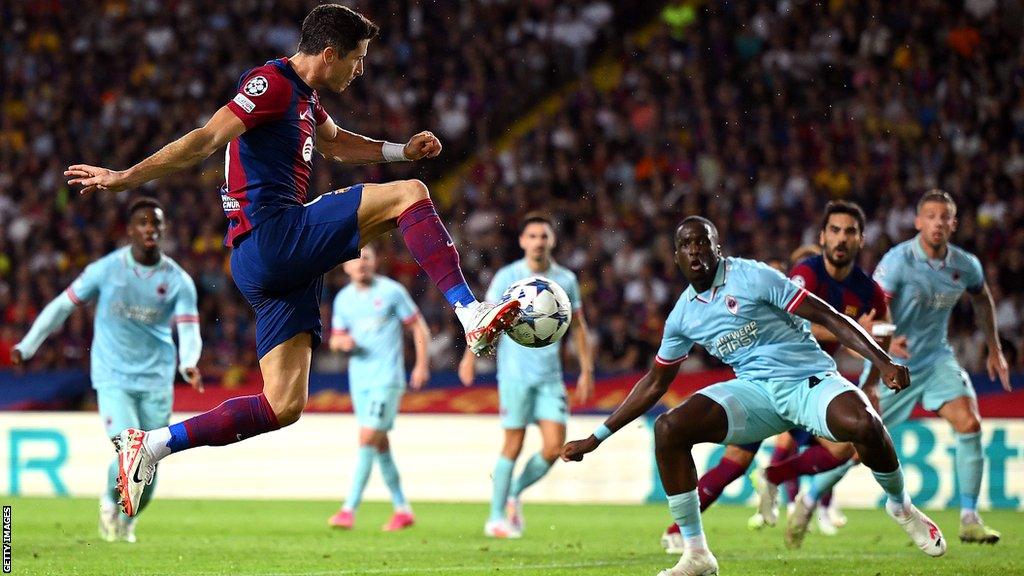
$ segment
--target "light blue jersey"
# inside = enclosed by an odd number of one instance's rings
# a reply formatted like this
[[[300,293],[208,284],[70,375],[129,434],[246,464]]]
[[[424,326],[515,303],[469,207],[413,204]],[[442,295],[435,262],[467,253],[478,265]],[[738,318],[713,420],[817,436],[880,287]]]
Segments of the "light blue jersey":
[[[833,359],[825,353],[811,335],[808,322],[792,314],[808,293],[767,265],[751,260],[728,257],[721,260],[711,289],[698,295],[691,284],[683,293],[666,321],[663,338],[656,360],[660,364],[669,365],[683,361],[695,342],[733,368],[738,378],[753,381],[785,380],[790,381],[803,380],[820,373],[837,369]]]
[[[349,365],[350,389],[354,391],[374,387],[405,388],[404,355],[402,341],[402,325],[414,322],[418,316],[418,309],[405,288],[399,283],[389,278],[377,275],[367,288],[359,288],[352,282],[336,294],[333,306],[332,333],[348,332],[357,344],[350,356]]]
[[[895,336],[906,335],[910,358],[906,360],[894,357],[894,361],[905,364],[912,373],[938,365],[955,358],[948,342],[948,328],[951,312],[965,290],[975,293],[982,291],[984,283],[983,269],[977,257],[949,243],[945,259],[930,260],[923,251],[919,236],[895,246],[886,253],[875,270],[874,278],[890,298],[891,315],[896,328]]]
[[[91,375],[93,387],[99,389],[110,387],[132,390],[172,389],[177,355],[172,335],[172,323],[198,323],[197,296],[194,282],[176,262],[164,255],[155,266],[144,266],[134,260],[127,245],[90,264],[65,292],[77,306],[92,300],[97,300],[91,356]]]
[[[560,346],[555,345],[538,348],[528,348],[514,342],[509,336],[502,334],[497,351],[497,376],[499,383],[511,383],[529,385],[551,382],[561,383],[563,378],[560,354]],[[525,259],[520,259],[501,268],[497,271],[487,291],[486,301],[499,301],[507,288],[517,281],[536,275],[544,276],[554,281],[564,289],[568,296],[574,314],[581,313],[582,305],[577,277],[572,271],[553,262],[547,270],[536,272],[531,271]]]

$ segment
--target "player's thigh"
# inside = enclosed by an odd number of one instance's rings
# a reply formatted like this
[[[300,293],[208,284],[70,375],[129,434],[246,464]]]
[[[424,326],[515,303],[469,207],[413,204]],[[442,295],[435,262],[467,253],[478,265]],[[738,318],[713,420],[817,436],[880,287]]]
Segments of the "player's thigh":
[[[559,380],[534,385],[532,414],[535,422],[545,421],[559,424],[564,429],[568,419],[568,398],[564,383]]]
[[[403,180],[379,184],[363,184],[362,196],[358,209],[358,218],[361,246],[396,227],[397,219],[405,209],[417,201],[429,198],[428,188],[420,180]]]
[[[111,386],[104,386],[96,390],[98,410],[103,422],[105,433],[111,439],[127,428],[141,428],[142,424],[140,420],[136,402],[131,391]]]
[[[360,392],[358,402],[354,401],[354,408],[360,427],[385,432],[389,431],[393,428],[399,409],[403,393],[403,389],[399,387],[392,387],[374,386]]]
[[[698,391],[696,395],[707,397],[722,408],[727,418],[727,430],[724,438],[703,440],[736,445],[753,443],[791,429],[794,425],[781,417],[770,394],[762,384],[743,379],[736,379],[718,383]]]
[[[302,332],[275,346],[259,359],[259,363],[264,382],[263,392],[274,411],[280,417],[282,413],[297,417],[304,407],[308,396],[308,384],[311,361],[312,345],[311,335],[307,332]]]
[[[529,424],[535,421],[533,411],[535,390],[532,386],[516,381],[505,380],[499,379],[498,385],[500,418],[502,427],[506,429],[524,429]]]
[[[173,406],[173,388],[165,390],[147,390],[136,394],[138,412],[140,424],[144,430],[152,430],[168,426]]]
[[[537,423],[542,439],[542,449],[546,456],[553,458],[558,454],[565,442],[566,434],[566,426],[564,422],[555,421],[538,418]]]

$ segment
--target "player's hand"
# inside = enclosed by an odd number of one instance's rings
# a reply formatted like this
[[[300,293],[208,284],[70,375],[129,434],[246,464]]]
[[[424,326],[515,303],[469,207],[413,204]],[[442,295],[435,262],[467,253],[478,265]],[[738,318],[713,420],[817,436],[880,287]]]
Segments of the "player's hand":
[[[470,386],[473,384],[475,372],[475,361],[473,355],[465,355],[458,365],[458,375],[459,379],[464,386]]]
[[[419,390],[429,381],[430,375],[429,368],[425,363],[422,365],[417,363],[414,367],[410,379],[410,387],[414,390]]]
[[[594,386],[594,377],[593,373],[584,371],[578,377],[574,394],[574,402],[578,405],[585,404],[593,396]]]
[[[890,361],[888,364],[880,367],[880,375],[882,383],[891,389],[897,392],[906,388],[910,385],[909,370],[905,367]]]
[[[868,334],[872,334],[872,329],[874,321],[874,318],[876,314],[876,310],[873,308],[866,313],[857,318],[857,322]]]
[[[124,171],[113,171],[105,168],[82,164],[77,164],[68,167],[64,172],[64,176],[71,178],[66,183],[71,186],[83,186],[78,194],[83,195],[98,191],[119,192],[129,187]]]
[[[350,334],[346,333],[339,334],[334,334],[330,337],[329,344],[329,348],[333,351],[339,351],[349,353],[355,349],[356,343]]]
[[[600,442],[592,435],[587,438],[582,440],[577,440],[566,443],[562,448],[561,457],[562,461],[581,461],[585,455],[593,451],[599,446]]]
[[[201,393],[205,393],[205,390],[201,373],[198,367],[188,367],[183,370],[187,382],[197,391]]]
[[[20,366],[24,363],[24,359],[21,351],[16,348],[11,348],[11,362],[13,366]]]
[[[1008,364],[1001,350],[990,348],[990,352],[987,359],[987,366],[988,374],[991,380],[995,381],[998,376],[1004,390],[1008,392],[1012,391],[1009,374]]]
[[[423,131],[411,137],[403,150],[405,157],[412,161],[416,161],[427,158],[433,158],[438,156],[442,150],[442,146],[438,138],[432,133],[428,131]]]
[[[894,336],[890,342],[889,353],[893,358],[909,359],[910,355],[908,345],[908,340],[906,335],[902,335],[898,336]]]

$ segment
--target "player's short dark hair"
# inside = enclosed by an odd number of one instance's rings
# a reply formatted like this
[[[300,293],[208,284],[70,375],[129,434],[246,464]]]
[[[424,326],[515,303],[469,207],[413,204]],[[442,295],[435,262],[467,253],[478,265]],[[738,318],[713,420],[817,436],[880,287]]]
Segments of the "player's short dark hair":
[[[823,217],[821,223],[821,230],[824,231],[832,214],[845,214],[850,216],[855,219],[858,225],[858,232],[863,234],[866,224],[866,217],[862,208],[857,204],[853,202],[842,200],[831,200],[826,205]]]
[[[149,208],[158,209],[165,213],[164,208],[160,202],[154,198],[150,197],[139,197],[130,204],[127,213],[129,220],[133,217],[136,212],[140,210]]]
[[[917,211],[920,211],[924,204],[931,202],[945,203],[951,206],[955,215],[956,211],[956,204],[952,196],[948,193],[939,189],[933,189],[926,192],[920,199],[917,204]]]
[[[714,237],[718,240],[718,231],[713,222],[703,216],[691,215],[683,219],[679,224],[674,235],[674,239],[678,239],[679,231],[684,225],[695,223],[703,226],[707,226],[711,231]]]
[[[347,7],[337,4],[323,4],[312,9],[302,22],[298,51],[304,54],[318,54],[328,47],[334,47],[342,56],[355,49],[360,41],[375,38],[379,32],[378,26],[362,15]]]
[[[547,214],[540,212],[530,212],[525,215],[521,221],[519,232],[521,236],[524,233],[528,225],[537,223],[546,224],[554,231],[554,224],[551,218]]]

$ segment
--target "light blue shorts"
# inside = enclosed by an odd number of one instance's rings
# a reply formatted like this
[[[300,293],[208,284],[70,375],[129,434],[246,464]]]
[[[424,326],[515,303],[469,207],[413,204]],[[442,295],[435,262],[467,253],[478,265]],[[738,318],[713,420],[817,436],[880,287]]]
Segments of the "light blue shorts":
[[[499,380],[498,388],[501,419],[501,426],[506,429],[521,429],[532,423],[542,420],[565,424],[568,419],[568,400],[564,383],[560,381],[552,381],[536,384],[522,384],[514,382],[503,382]]]
[[[393,428],[395,420],[400,408],[401,399],[404,393],[404,387],[387,387],[375,386],[350,391],[353,404],[353,409],[360,427],[383,431],[389,431]]]
[[[810,378],[797,381],[756,381],[736,379],[713,385],[698,391],[723,407],[728,417],[729,429],[723,444],[745,444],[759,441],[799,426],[817,436],[832,440],[836,440],[826,424],[827,405],[838,395],[850,391],[860,395],[868,403],[866,396],[857,387],[835,372],[823,372]]]
[[[165,390],[152,390],[142,391],[128,390],[112,387],[103,387],[96,390],[99,413],[103,421],[107,436],[112,438],[127,428],[136,428],[144,430],[151,430],[167,426],[171,415],[173,400],[173,389],[169,387]]]
[[[926,368],[910,374],[911,385],[897,394],[880,383],[878,386],[879,405],[884,424],[888,427],[902,423],[908,420],[916,404],[920,404],[924,409],[933,412],[937,411],[946,403],[960,397],[976,398],[976,394],[968,374],[959,365],[954,358],[950,357]]]

